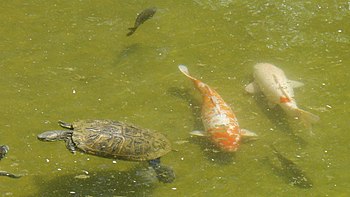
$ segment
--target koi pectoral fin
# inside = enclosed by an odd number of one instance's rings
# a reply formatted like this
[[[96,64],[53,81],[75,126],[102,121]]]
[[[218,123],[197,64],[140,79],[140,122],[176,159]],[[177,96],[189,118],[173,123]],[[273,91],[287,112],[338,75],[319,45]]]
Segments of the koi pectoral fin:
[[[258,135],[254,132],[244,129],[241,129],[240,135],[241,134],[243,140],[246,141],[256,140],[258,139]]]
[[[192,131],[191,130],[190,134],[196,136],[204,137],[208,135],[207,132],[196,130]]]
[[[304,86],[304,83],[297,81],[292,80],[288,80],[288,83],[292,86],[290,87],[296,88]]]
[[[250,93],[251,94],[258,93],[260,90],[259,85],[258,87],[257,83],[253,82],[249,84],[245,87],[246,92]]]

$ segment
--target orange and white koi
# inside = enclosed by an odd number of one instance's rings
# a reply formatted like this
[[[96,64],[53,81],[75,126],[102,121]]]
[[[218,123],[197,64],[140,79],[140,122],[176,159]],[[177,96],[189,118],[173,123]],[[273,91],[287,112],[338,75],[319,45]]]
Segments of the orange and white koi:
[[[217,92],[204,83],[190,75],[187,67],[183,65],[179,65],[178,67],[180,71],[194,82],[195,87],[199,90],[201,94],[203,99],[202,110],[202,121],[206,132],[194,131],[190,133],[194,135],[205,136],[209,136],[214,144],[218,146],[222,151],[230,152],[234,152],[238,149],[240,140],[242,136],[256,137],[257,135],[250,131],[240,128],[237,120],[235,115],[229,106],[225,102]]]
[[[304,85],[303,83],[296,81],[289,80],[281,69],[269,63],[259,63],[254,66],[254,81],[246,86],[246,91],[250,93],[255,93],[261,91],[266,97],[269,102],[269,106],[273,107],[277,104],[289,115],[297,117],[301,119],[306,125],[310,125],[310,123],[314,123],[320,120],[318,116],[306,111],[299,108],[298,107],[294,98],[294,93],[293,88],[300,87]]]

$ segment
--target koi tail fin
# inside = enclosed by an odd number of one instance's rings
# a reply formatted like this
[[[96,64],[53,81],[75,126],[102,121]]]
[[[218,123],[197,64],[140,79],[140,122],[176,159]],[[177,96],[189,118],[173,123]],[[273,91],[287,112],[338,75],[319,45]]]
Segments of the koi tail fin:
[[[136,31],[137,27],[132,27],[127,29],[131,30],[130,31],[130,32],[125,35],[130,36]]]
[[[189,74],[188,68],[184,65],[179,65],[178,67],[181,72],[189,78],[195,81],[197,81],[197,79],[193,77]]]
[[[296,116],[308,127],[310,128],[311,126],[311,124],[315,123],[320,120],[319,116],[316,115],[304,110],[297,108],[295,112],[296,112]]]

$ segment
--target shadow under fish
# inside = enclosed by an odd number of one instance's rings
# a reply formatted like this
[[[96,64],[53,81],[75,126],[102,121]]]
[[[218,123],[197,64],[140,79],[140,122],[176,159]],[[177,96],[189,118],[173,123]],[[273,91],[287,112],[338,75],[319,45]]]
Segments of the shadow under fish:
[[[153,17],[153,16],[156,12],[157,9],[155,7],[152,7],[148,8],[144,10],[140,13],[138,15],[136,19],[133,27],[127,29],[131,30],[129,31],[131,32],[127,33],[127,36],[131,36],[136,30],[139,26],[149,19]]]
[[[123,48],[116,57],[113,63],[114,65],[118,65],[122,62],[124,62],[126,61],[139,51],[141,48],[140,44],[136,43],[129,45]]]
[[[277,130],[281,131],[291,137],[291,139],[301,146],[306,146],[307,142],[300,136],[296,134],[290,124],[287,120],[287,115],[282,111],[278,105],[276,108],[271,109],[269,108],[267,103],[264,101],[265,97],[263,94],[258,94],[253,97],[253,98],[257,104],[257,105],[268,119],[269,119],[269,121],[273,123]]]
[[[9,150],[9,147],[6,145],[0,145],[0,160],[5,157]],[[13,173],[8,172],[4,171],[0,171],[0,176],[6,176],[12,178],[20,178],[21,176],[13,174]]]
[[[266,159],[268,163],[272,168],[272,169],[277,175],[281,177],[288,183],[293,186],[296,186],[300,188],[309,189],[313,187],[313,183],[311,179],[307,177],[304,171],[292,161],[285,157],[273,146],[271,146],[272,149],[274,154],[279,162],[279,164],[276,163],[267,158]]]

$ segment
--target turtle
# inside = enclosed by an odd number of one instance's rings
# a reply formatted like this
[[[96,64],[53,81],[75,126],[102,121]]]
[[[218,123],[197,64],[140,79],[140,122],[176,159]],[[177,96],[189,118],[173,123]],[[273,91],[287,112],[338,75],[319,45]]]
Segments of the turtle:
[[[5,145],[0,145],[0,160],[5,157],[9,150],[9,146]],[[6,176],[12,178],[20,178],[21,176],[13,174],[9,172],[5,171],[0,171],[0,176]]]
[[[67,149],[73,154],[77,151],[101,157],[131,161],[147,161],[151,167],[155,170],[158,180],[165,183],[170,183],[174,181],[175,175],[171,167],[160,164],[160,157],[166,154],[172,150],[169,140],[165,136],[160,133],[146,129],[142,129],[134,125],[118,121],[105,119],[100,119],[98,120],[77,120],[72,123],[68,123],[61,121],[58,122],[60,126],[70,130],[55,130],[43,132],[37,136],[38,140],[51,142],[54,141],[65,141]]]

